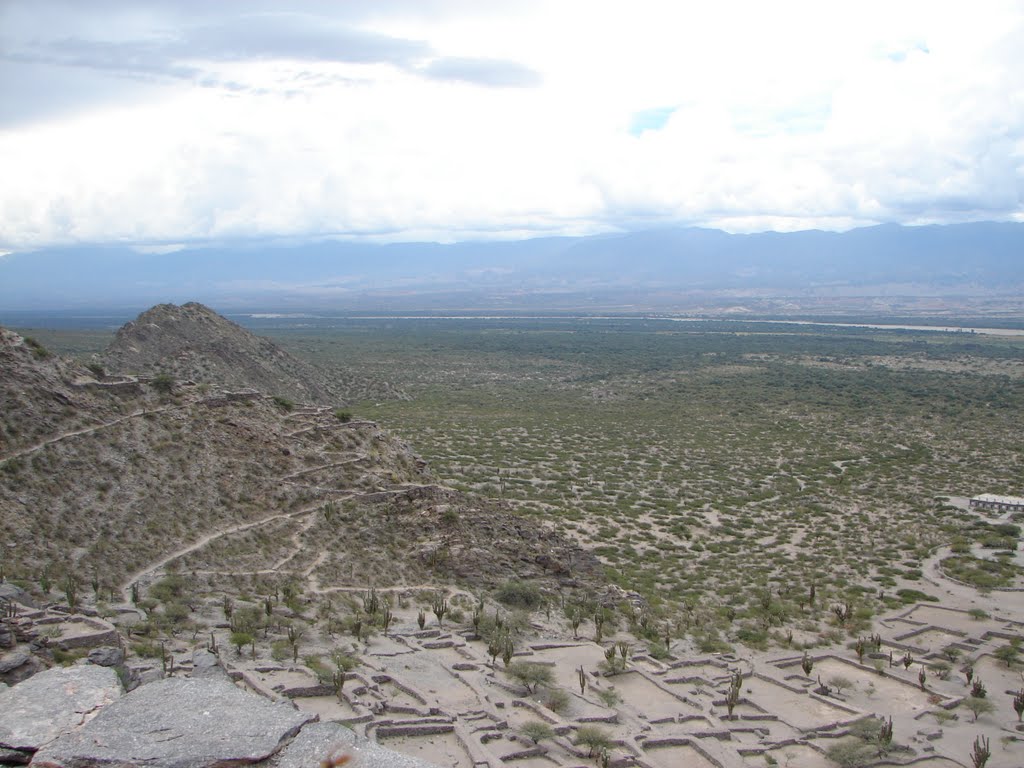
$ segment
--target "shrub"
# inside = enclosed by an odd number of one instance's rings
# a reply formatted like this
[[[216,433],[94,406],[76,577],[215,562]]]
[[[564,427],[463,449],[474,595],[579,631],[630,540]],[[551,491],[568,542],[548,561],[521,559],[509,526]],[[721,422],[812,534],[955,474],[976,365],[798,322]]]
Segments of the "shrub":
[[[534,662],[514,662],[507,667],[506,672],[527,688],[530,693],[534,693],[539,686],[551,686],[554,682],[554,673],[550,666]]]
[[[187,587],[185,579],[180,575],[172,574],[165,577],[152,585],[148,592],[150,597],[161,602],[169,602],[181,599],[185,594]]]
[[[34,356],[39,359],[44,359],[50,357],[52,353],[36,340],[32,337],[24,337],[25,344],[31,349]]]
[[[561,715],[565,714],[569,706],[571,699],[569,694],[564,690],[560,688],[549,688],[546,693],[543,700],[544,706],[550,710]]]
[[[551,738],[555,735],[553,729],[548,724],[534,719],[523,724],[520,729],[520,733],[531,740],[536,744],[542,740]]]
[[[510,581],[498,588],[495,596],[498,601],[508,606],[529,610],[533,610],[543,605],[544,599],[538,587],[533,583],[518,581]]]
[[[858,740],[856,741],[842,741],[831,746],[827,751],[827,757],[842,768],[863,768],[878,759],[878,751],[876,746]]]
[[[592,757],[603,750],[609,749],[612,745],[612,741],[610,735],[604,730],[596,726],[585,725],[578,728],[574,744],[578,746],[588,747],[588,757]]]
[[[159,393],[164,395],[169,394],[173,391],[176,383],[174,377],[166,373],[160,373],[150,382],[150,386]]]
[[[293,410],[295,405],[293,401],[283,396],[274,396],[272,399],[274,403],[288,413]]]
[[[350,411],[340,409],[334,410],[334,416],[342,423],[347,423],[351,421],[353,417]]]
[[[622,700],[616,689],[612,687],[610,688],[597,690],[597,694],[604,704],[606,706],[610,708],[618,705]]]

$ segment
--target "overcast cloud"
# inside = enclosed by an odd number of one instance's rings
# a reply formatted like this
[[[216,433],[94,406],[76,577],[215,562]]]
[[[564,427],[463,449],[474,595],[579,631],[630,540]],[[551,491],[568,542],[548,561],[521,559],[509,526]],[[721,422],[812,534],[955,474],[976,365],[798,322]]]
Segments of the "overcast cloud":
[[[1024,4],[1017,2],[765,2],[673,3],[654,0],[482,3],[463,0],[246,3],[0,0],[0,252],[64,243],[120,241],[155,246],[225,238],[325,236],[442,240],[599,232],[669,223],[721,227],[731,231],[837,229],[882,222],[913,223],[1024,219]]]

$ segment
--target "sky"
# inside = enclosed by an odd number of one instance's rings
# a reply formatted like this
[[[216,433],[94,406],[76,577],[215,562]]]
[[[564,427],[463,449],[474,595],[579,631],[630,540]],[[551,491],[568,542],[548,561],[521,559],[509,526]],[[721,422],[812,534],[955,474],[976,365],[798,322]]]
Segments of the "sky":
[[[271,238],[290,240],[328,237],[440,241],[588,234],[670,226],[708,226],[734,232],[844,229],[879,223],[923,224],[984,220],[1024,221],[1024,2],[705,0],[547,0],[200,1],[178,0],[0,0],[0,254],[68,244],[120,242],[160,254],[190,243]]]

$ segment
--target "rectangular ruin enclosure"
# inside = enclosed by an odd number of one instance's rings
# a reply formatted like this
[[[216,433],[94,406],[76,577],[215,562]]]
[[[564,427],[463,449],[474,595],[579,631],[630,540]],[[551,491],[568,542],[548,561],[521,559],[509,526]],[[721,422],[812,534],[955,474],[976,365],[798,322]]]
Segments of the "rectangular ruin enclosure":
[[[807,731],[857,719],[861,714],[847,708],[811,696],[806,692],[798,692],[771,680],[755,675],[743,680],[742,695],[762,710],[776,715],[784,722],[802,731]]]

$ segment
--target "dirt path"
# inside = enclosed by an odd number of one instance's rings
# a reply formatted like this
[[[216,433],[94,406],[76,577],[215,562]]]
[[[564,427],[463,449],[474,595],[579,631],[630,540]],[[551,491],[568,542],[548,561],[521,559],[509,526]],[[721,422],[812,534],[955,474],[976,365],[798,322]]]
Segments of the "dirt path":
[[[142,409],[110,421],[76,430],[61,433],[46,440],[19,450],[0,458],[1,464],[39,450],[47,446],[69,438],[106,429],[131,419],[150,414],[160,413],[185,407],[181,405],[171,405],[153,409]]]
[[[129,577],[120,587],[120,591],[126,602],[130,601],[130,593],[131,585],[142,580],[167,566],[170,562],[200,549],[215,540],[231,534],[249,530],[277,520],[291,519],[311,513],[323,506],[327,502],[319,501],[316,503],[292,512],[284,513],[279,513],[257,520],[234,525],[228,528],[219,530],[209,534],[188,545],[175,550],[161,559]]]
[[[368,459],[369,457],[363,454],[347,459],[304,469],[282,476],[280,481],[289,481],[307,474],[360,462]]]

